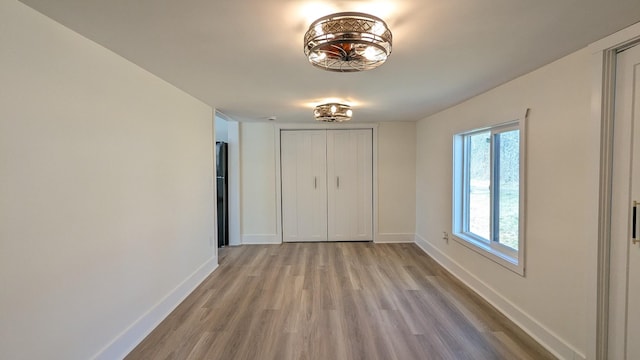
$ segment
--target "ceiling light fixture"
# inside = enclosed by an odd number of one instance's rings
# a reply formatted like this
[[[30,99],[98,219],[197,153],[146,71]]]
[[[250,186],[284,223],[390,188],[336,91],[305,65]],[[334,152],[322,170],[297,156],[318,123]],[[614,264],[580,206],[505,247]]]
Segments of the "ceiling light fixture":
[[[311,64],[329,71],[346,72],[353,72],[373,69],[384,63],[390,54],[392,46],[392,34],[384,21],[374,16],[357,12],[341,12],[320,18],[311,24],[304,37],[304,51]]]
[[[319,121],[328,122],[341,122],[351,120],[352,114],[351,106],[337,103],[327,103],[316,106],[314,113],[315,119]]]

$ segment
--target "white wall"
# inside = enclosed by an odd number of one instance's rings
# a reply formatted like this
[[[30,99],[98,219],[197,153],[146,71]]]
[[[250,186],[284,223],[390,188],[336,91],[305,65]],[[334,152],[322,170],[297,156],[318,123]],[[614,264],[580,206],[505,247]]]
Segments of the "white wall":
[[[276,235],[277,231],[276,222],[276,205],[275,140],[275,131],[273,123],[250,123],[246,122],[240,124],[241,164],[241,218],[242,240],[243,244],[262,243],[269,243],[280,242]]]
[[[589,208],[597,194],[591,185],[598,176],[591,163],[599,161],[589,149],[593,145],[584,139],[593,139],[593,128],[589,125],[590,107],[590,58],[587,50],[581,50],[535,71],[449,109],[420,121],[418,127],[416,232],[417,242],[433,256],[563,358],[583,358],[586,351],[586,296],[588,292],[584,275],[587,268],[596,264],[587,264],[587,247],[596,241],[597,222]],[[451,231],[452,137],[456,132],[510,120],[523,114],[526,108],[532,108],[528,124],[526,228],[526,277],[521,277],[454,241],[447,243],[441,239],[442,231]]]
[[[415,162],[416,146],[415,123],[379,123],[378,132],[378,204],[379,214],[378,241],[388,242],[413,241],[415,232]],[[273,123],[255,123],[243,122],[241,128],[242,224],[243,243],[279,243],[280,239],[277,234],[277,214],[276,175],[276,156],[275,137],[276,131]]]
[[[217,261],[209,239],[213,236],[213,202],[212,109],[204,104],[111,52],[69,30],[14,0],[2,0],[0,6],[0,183],[0,359],[88,359],[96,355],[112,359],[123,355],[207,274],[215,268]]]
[[[413,242],[415,231],[415,199],[416,177],[416,122],[387,122],[379,124],[378,131],[378,232],[377,242],[393,242],[404,241]]]
[[[215,116],[215,140],[218,141],[227,142],[228,140],[228,124],[227,120],[223,119],[219,116]]]

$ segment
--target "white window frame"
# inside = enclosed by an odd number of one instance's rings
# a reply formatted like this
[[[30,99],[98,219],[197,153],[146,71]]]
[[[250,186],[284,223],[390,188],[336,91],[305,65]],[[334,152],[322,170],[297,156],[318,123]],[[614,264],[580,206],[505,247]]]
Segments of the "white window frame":
[[[525,185],[526,179],[525,175],[526,125],[526,117],[491,126],[470,130],[455,134],[453,138],[453,202],[452,210],[453,228],[452,232],[454,240],[491,260],[520,275],[525,276],[525,221],[526,217],[525,210]],[[464,225],[469,223],[468,212],[467,186],[468,166],[465,142],[468,136],[483,132],[490,132],[492,141],[490,158],[491,178],[493,182],[495,167],[493,149],[493,138],[495,134],[519,129],[519,197],[518,252],[491,239],[485,239],[466,230]],[[492,202],[490,218],[492,233],[495,226],[494,215],[494,206]],[[493,188],[491,188],[491,198],[493,199]]]

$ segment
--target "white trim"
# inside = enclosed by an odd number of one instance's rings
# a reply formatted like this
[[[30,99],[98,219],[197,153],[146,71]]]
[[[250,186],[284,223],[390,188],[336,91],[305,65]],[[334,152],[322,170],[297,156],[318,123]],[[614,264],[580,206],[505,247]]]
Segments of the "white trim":
[[[371,239],[374,243],[378,241],[378,173],[378,124],[370,124],[372,135],[372,141],[371,145],[373,148],[373,160],[372,168],[373,176],[373,182],[371,190],[374,194],[370,194],[373,196],[373,222],[371,225],[371,235],[374,239]]]
[[[415,233],[378,233],[376,237],[375,243],[413,243],[415,240]]]
[[[130,352],[175,309],[178,305],[202,283],[218,266],[216,257],[213,257],[208,260],[156,304],[151,308],[96,354],[91,358],[97,360],[105,360],[122,359]]]
[[[372,196],[373,208],[372,239],[373,243],[378,242],[378,237],[379,225],[378,218],[379,214],[378,207],[378,193],[379,189],[378,180],[378,130],[379,124],[371,124],[372,134],[372,158],[373,156],[372,173],[373,177],[372,182]]]
[[[573,360],[586,360],[585,356],[520,308],[515,304],[504,297],[477,277],[469,272],[462,266],[417,234],[414,242],[427,254],[473,291],[489,303],[554,355],[560,359]]]
[[[218,225],[217,218],[218,220],[217,207],[217,190],[216,173],[217,169],[216,138],[216,112],[214,108],[211,125],[212,126],[211,137],[211,157],[212,165],[211,184],[212,194],[211,203],[213,215],[212,222],[212,233],[209,238],[209,243],[212,252],[212,256],[215,257],[217,264],[218,252]]]
[[[373,215],[372,232],[373,242],[378,242],[377,238],[378,234],[378,142],[378,123],[315,123],[309,124],[283,123],[281,124],[275,124],[274,128],[275,148],[276,154],[275,158],[276,186],[275,192],[276,198],[276,237],[277,243],[283,243],[282,224],[282,204],[281,181],[281,159],[280,148],[281,150],[280,136],[281,130],[338,130],[361,129],[372,129],[373,182],[372,187],[373,195]]]
[[[509,121],[457,133],[453,137],[453,151],[452,168],[453,172],[452,211],[452,230],[453,240],[465,246],[488,259],[521,276],[525,277],[526,225],[526,183],[527,153],[526,149],[527,127],[529,108],[523,114],[514,117]],[[494,134],[513,130],[519,130],[519,193],[518,250],[514,250],[505,246],[465,231],[465,223],[469,221],[468,215],[465,211],[465,204],[468,200],[465,194],[465,184],[468,180],[466,172],[467,161],[465,153],[465,140],[467,136],[490,131],[492,139]],[[494,166],[494,157],[492,149],[491,162],[491,177],[493,180]],[[492,204],[491,215],[493,226],[494,217]]]
[[[594,230],[597,225],[597,241],[587,243],[592,244],[588,249],[589,259],[588,263],[595,265],[588,269],[586,280],[588,289],[592,289],[587,295],[588,316],[587,323],[587,353],[589,359],[606,359],[608,354],[609,260],[611,213],[611,191],[613,144],[614,93],[616,53],[618,49],[623,49],[635,42],[640,41],[640,23],[637,23],[592,44],[587,48],[592,52],[591,61],[592,94],[590,126],[592,130],[593,138],[587,140],[594,144],[590,157],[594,159],[599,159],[599,164],[594,165],[594,170],[599,173],[599,179],[591,185],[592,189],[599,194],[598,198],[593,200],[593,206],[597,206],[597,218],[594,214]]]
[[[504,252],[498,251],[495,246],[491,246],[484,241],[480,240],[481,238],[474,236],[470,234],[453,232],[451,235],[453,240],[484,257],[500,265],[506,269],[514,272],[524,277],[524,267],[517,263],[517,259],[508,255]]]
[[[228,177],[229,225],[229,246],[241,245],[241,204],[240,181],[241,177],[240,164],[241,152],[239,123],[235,121],[228,121],[227,125],[228,135]]]
[[[275,174],[276,186],[275,190],[276,214],[276,238],[280,243],[284,242],[283,238],[282,223],[282,202],[281,179],[281,140],[280,136],[282,125],[277,123],[274,127],[275,150]]]
[[[281,238],[276,234],[244,234],[242,237],[242,245],[251,245],[272,244],[282,244]]]

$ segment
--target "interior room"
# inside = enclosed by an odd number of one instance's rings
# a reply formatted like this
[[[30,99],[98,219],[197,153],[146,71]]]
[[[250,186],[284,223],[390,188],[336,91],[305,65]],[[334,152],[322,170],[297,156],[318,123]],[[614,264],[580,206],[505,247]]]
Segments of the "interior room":
[[[634,270],[640,271],[640,229],[636,217],[640,199],[640,111],[640,71],[640,3],[636,0],[454,1],[172,1],[0,0],[0,359],[218,358],[205,350],[224,340],[230,344],[223,358],[477,358],[640,359],[640,346],[633,341],[640,315],[632,305],[640,293]],[[215,318],[220,293],[235,288],[241,295],[230,308],[248,308],[246,330],[184,329],[194,348],[185,349],[182,340],[168,336],[189,317]],[[442,301],[471,333],[489,333],[487,342],[469,337],[419,330],[434,325],[403,313],[400,306],[426,306],[428,301]],[[256,319],[252,303],[265,287],[260,276],[268,277],[276,294],[300,291],[291,304],[274,294]],[[381,312],[353,311],[378,322],[342,316],[351,302],[380,307]],[[330,272],[334,289],[356,288],[348,297],[315,283]],[[275,332],[287,334],[268,348],[244,348],[251,340],[267,342]],[[307,302],[316,309],[328,310],[326,318],[295,310]],[[268,320],[279,311],[299,318],[282,320],[282,330]],[[397,335],[381,336],[374,330],[384,321]],[[316,338],[345,339],[320,346],[304,342]],[[444,295],[420,297],[417,292],[431,289]],[[304,315],[324,327],[304,326]],[[417,341],[415,347],[393,341]],[[308,270],[317,278],[301,279]],[[246,277],[236,282],[233,270]],[[368,346],[375,355],[359,352]]]

